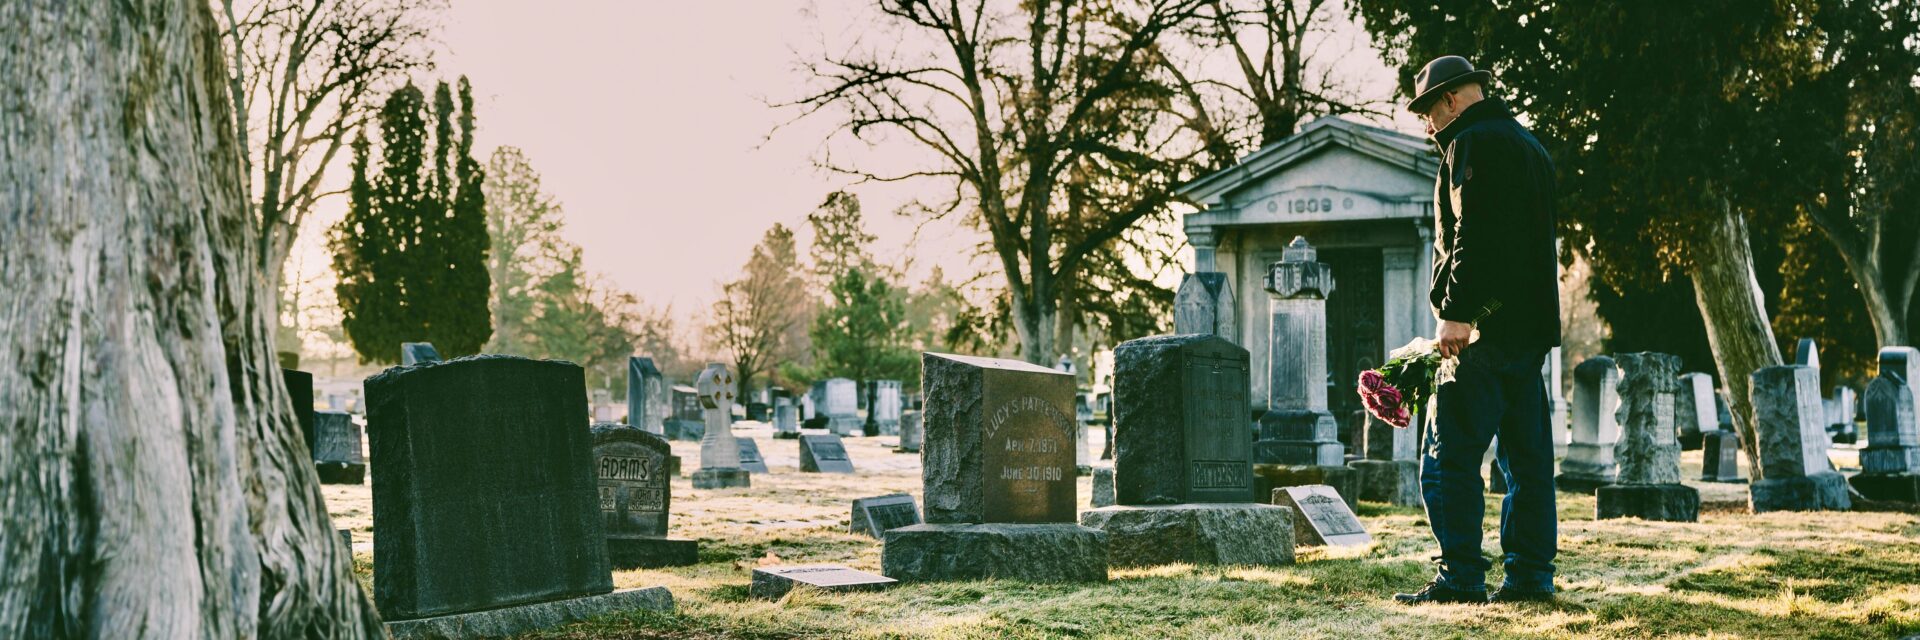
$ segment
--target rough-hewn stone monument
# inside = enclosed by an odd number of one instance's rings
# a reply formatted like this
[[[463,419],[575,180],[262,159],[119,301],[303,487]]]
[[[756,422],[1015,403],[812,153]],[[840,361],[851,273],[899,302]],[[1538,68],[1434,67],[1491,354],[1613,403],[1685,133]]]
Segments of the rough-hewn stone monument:
[[[1832,469],[1828,456],[1829,443],[1824,426],[1824,410],[1819,393],[1819,371],[1802,364],[1764,368],[1751,374],[1750,396],[1760,437],[1761,470],[1749,488],[1753,512],[1793,510],[1846,510],[1852,506],[1846,480]]]
[[[1681,483],[1675,409],[1679,406],[1676,397],[1693,390],[1683,389],[1676,375],[1681,359],[1669,354],[1646,352],[1615,355],[1615,361],[1622,375],[1617,388],[1620,399],[1617,420],[1623,430],[1614,455],[1618,469],[1615,483],[1599,487],[1596,493],[1596,519],[1635,517],[1647,520],[1693,522],[1698,520],[1700,500],[1698,491]]]
[[[1076,509],[1074,461],[1073,376],[1020,361],[930,353],[923,356],[925,446],[922,450],[925,524],[889,530],[883,554],[883,574],[905,581],[999,578],[1035,581],[1104,581],[1107,574],[1107,542],[1103,532],[1074,524]]]
[[[1213,334],[1193,334],[1144,338],[1124,342],[1115,348],[1115,377],[1117,394],[1115,484],[1117,505],[1081,513],[1080,524],[1108,532],[1110,563],[1119,566],[1142,566],[1181,562],[1200,564],[1281,565],[1293,562],[1292,513],[1287,508],[1254,502],[1250,428],[1244,412],[1249,392],[1249,356],[1246,350]]]

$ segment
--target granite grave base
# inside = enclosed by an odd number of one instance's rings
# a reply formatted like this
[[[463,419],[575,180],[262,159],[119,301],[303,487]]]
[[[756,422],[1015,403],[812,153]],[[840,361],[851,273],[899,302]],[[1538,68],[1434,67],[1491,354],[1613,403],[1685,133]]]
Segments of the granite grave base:
[[[698,563],[698,542],[693,540],[665,538],[608,538],[606,542],[610,564],[617,569],[652,568],[687,566]]]
[[[1849,479],[1851,486],[1867,499],[1877,501],[1888,501],[1912,503],[1920,503],[1920,474],[1860,474]]]
[[[1294,560],[1293,512],[1291,508],[1261,504],[1221,504],[1215,503],[1154,506],[1112,506],[1081,513],[1081,525],[1106,532],[1109,563],[1117,567],[1151,566],[1174,563],[1202,565],[1247,565],[1276,566],[1292,564]]]
[[[1254,495],[1263,497],[1271,495],[1275,488],[1310,485],[1328,485],[1334,488],[1351,509],[1356,506],[1356,498],[1362,489],[1361,474],[1354,469],[1344,466],[1306,466],[1254,464]]]
[[[1419,463],[1403,460],[1357,460],[1348,464],[1359,476],[1357,497],[1361,500],[1389,503],[1397,506],[1422,507],[1424,503],[1419,476],[1420,472]]]
[[[1851,500],[1847,482],[1843,476],[1833,471],[1802,476],[1792,476],[1760,480],[1750,485],[1751,511],[1758,513],[1782,511],[1846,510],[1851,508]]]
[[[777,601],[797,586],[806,586],[830,592],[878,591],[898,582],[893,579],[837,565],[802,565],[792,566],[761,567],[753,570],[748,593],[750,597]]]
[[[1633,517],[1645,520],[1677,522],[1698,522],[1700,499],[1698,490],[1681,484],[1614,484],[1598,488],[1596,492],[1596,519],[1608,519]]]
[[[1098,530],[1067,523],[1031,524],[991,524],[925,524],[888,530],[882,557],[883,575],[904,582],[993,579],[1019,580],[1033,582],[1101,582],[1108,579],[1108,534]]]
[[[670,612],[674,610],[673,597],[665,586],[620,590],[605,594],[515,606],[489,610],[385,623],[388,630],[394,640],[431,640],[513,636],[609,614],[639,610]]]
[[[1600,487],[1615,484],[1616,477],[1612,477],[1576,472],[1559,473],[1555,478],[1555,484],[1557,491],[1593,495]]]
[[[750,487],[750,474],[742,469],[700,469],[692,474],[692,486],[697,489],[715,489],[745,487]]]
[[[364,484],[366,465],[358,463],[332,462],[315,462],[316,471],[322,484],[346,484],[357,485]]]

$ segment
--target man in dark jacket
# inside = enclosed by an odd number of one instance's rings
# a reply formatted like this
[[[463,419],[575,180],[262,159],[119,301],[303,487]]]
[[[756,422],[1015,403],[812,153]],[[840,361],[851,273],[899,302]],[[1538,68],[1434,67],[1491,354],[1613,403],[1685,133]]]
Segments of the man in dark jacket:
[[[1431,61],[1418,75],[1408,110],[1421,114],[1443,155],[1435,194],[1436,264],[1429,298],[1439,323],[1437,342],[1442,356],[1456,359],[1450,376],[1440,378],[1420,478],[1429,521],[1440,548],[1437,576],[1422,591],[1395,596],[1405,603],[1551,600],[1557,540],[1553,448],[1542,366],[1547,351],[1559,344],[1560,326],[1555,237],[1554,168],[1542,145],[1516,121],[1503,100],[1485,97],[1491,74],[1455,55]],[[1500,590],[1489,598],[1484,577],[1491,564],[1481,556],[1483,501],[1481,462],[1494,437],[1498,436],[1498,472],[1506,474],[1509,489],[1502,506],[1500,536],[1506,577]]]

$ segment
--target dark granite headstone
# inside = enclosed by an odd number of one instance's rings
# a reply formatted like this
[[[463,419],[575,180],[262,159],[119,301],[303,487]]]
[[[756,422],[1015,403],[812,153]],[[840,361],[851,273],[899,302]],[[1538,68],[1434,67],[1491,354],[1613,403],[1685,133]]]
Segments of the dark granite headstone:
[[[918,509],[912,496],[902,493],[856,499],[852,505],[849,529],[851,533],[863,534],[883,539],[885,531],[921,523]]]
[[[1304,546],[1330,545],[1340,546],[1369,544],[1372,539],[1348,505],[1332,487],[1323,484],[1274,488],[1273,504],[1293,508],[1296,515],[1293,520],[1297,543]]]
[[[402,343],[402,366],[409,366],[417,364],[442,361],[442,359],[436,348],[431,343],[423,342]]]
[[[1744,482],[1738,470],[1739,459],[1742,453],[1738,435],[1731,431],[1715,431],[1702,432],[1702,481],[1715,482]]]
[[[755,440],[750,437],[736,436],[739,450],[740,468],[751,473],[770,473]]]
[[[627,377],[627,413],[626,423],[657,435],[664,434],[664,421],[669,412],[666,380],[651,358],[634,356],[629,358]]]
[[[283,380],[309,452],[316,452],[318,434],[316,430],[313,382],[312,373],[289,369],[282,369]]]
[[[880,590],[897,582],[893,579],[837,565],[798,565],[792,566],[758,567],[753,570],[749,591],[751,597],[776,601],[796,586],[805,585],[832,592]]]
[[[607,555],[612,566],[621,568],[683,566],[697,563],[697,542],[666,538],[671,502],[670,448],[664,439],[631,425],[603,423],[592,426],[594,469],[598,479],[599,507],[605,522]]]
[[[853,473],[854,469],[841,438],[833,434],[803,434],[799,439],[799,448],[800,470],[804,472]]]
[[[1052,369],[1015,360],[928,353],[923,356],[923,381],[927,396],[924,414],[925,448],[922,453],[927,523],[1071,523],[1076,521],[1075,420],[1072,410],[1075,377]]]
[[[362,433],[359,425],[354,423],[350,414],[332,411],[316,411],[315,416],[316,444],[314,455],[317,473],[323,484],[362,484],[366,469],[362,448]]]
[[[489,355],[392,368],[366,379],[376,535],[374,599],[385,619],[405,620],[611,592],[612,584],[591,450],[583,369],[571,363]]]
[[[692,386],[677,385],[670,388],[671,415],[662,426],[667,438],[672,440],[699,441],[705,436],[705,421],[704,410],[699,400],[698,393]]]
[[[1252,490],[1252,436],[1245,413],[1249,400],[1249,353],[1220,336],[1195,334],[1143,338],[1124,342],[1115,348],[1116,415],[1116,501],[1122,505],[1151,505],[1197,503],[1253,503]]]

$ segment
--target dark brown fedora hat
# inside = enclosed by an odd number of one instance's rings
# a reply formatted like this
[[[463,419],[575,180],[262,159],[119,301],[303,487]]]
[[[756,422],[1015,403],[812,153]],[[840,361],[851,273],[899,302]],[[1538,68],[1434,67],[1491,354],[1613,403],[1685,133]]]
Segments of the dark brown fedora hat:
[[[1450,55],[1435,59],[1427,64],[1414,78],[1414,98],[1405,105],[1409,112],[1421,113],[1431,106],[1432,101],[1445,94],[1447,90],[1462,84],[1477,82],[1484,87],[1490,84],[1491,72],[1484,70],[1476,70],[1465,57]]]

